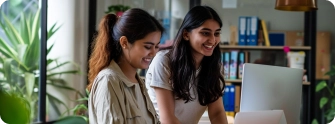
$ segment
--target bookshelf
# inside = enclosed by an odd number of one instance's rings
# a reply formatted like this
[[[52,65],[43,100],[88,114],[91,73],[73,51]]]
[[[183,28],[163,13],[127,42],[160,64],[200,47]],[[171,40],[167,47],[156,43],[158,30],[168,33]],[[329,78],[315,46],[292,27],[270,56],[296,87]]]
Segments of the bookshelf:
[[[284,50],[282,49],[286,46],[246,46],[230,45],[220,45],[220,48],[223,49],[234,49],[249,50]],[[289,46],[290,50],[309,50],[312,48],[309,46],[290,46],[290,48]]]
[[[242,83],[242,79],[225,79],[225,82],[230,83],[234,83],[232,84],[238,83],[236,84]],[[303,85],[310,85],[310,82],[302,82]]]

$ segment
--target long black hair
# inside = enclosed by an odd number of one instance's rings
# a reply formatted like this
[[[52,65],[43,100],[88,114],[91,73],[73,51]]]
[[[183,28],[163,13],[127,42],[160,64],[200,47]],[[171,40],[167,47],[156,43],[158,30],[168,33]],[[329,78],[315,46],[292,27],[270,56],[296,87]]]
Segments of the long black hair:
[[[221,60],[221,54],[220,49],[218,44],[215,48],[212,55],[204,57],[200,64],[200,71],[196,78],[196,72],[195,61],[192,54],[192,49],[190,43],[183,38],[183,32],[185,31],[190,32],[194,29],[200,27],[205,21],[209,19],[213,19],[219,23],[220,27],[222,27],[222,22],[218,14],[211,8],[207,6],[196,6],[191,9],[186,15],[178,32],[173,45],[171,49],[167,55],[170,59],[169,60],[169,64],[171,71],[171,75],[170,79],[172,83],[173,89],[177,99],[184,99],[186,103],[195,99],[190,94],[191,87],[196,86],[199,103],[204,106],[215,101],[222,96],[223,90],[225,86],[223,75]]]
[[[107,67],[112,60],[118,61],[122,53],[121,45],[119,40],[121,36],[127,37],[129,43],[132,44],[136,41],[142,39],[150,33],[157,31],[164,32],[164,29],[158,20],[157,20],[147,12],[141,9],[137,8],[132,8],[123,13],[122,17],[118,17],[114,14],[108,14],[103,17],[99,25],[99,30],[92,47],[93,51],[91,56],[89,60],[89,72],[88,74],[89,84],[87,88],[90,90],[92,86],[93,81],[96,76],[103,68]]]

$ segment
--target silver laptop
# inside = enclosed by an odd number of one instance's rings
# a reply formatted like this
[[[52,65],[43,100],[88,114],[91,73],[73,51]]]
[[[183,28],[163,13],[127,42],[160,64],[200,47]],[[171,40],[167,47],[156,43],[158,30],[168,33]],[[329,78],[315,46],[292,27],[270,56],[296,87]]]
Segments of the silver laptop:
[[[286,118],[287,124],[300,124],[301,95],[302,97],[302,85],[303,69],[300,69],[284,67],[264,65],[246,63],[243,68],[242,87],[241,91],[241,95],[240,112],[256,111],[265,110],[283,110]]]
[[[242,112],[240,112],[236,114],[234,124],[287,124],[287,123],[283,110],[262,110],[258,111]]]

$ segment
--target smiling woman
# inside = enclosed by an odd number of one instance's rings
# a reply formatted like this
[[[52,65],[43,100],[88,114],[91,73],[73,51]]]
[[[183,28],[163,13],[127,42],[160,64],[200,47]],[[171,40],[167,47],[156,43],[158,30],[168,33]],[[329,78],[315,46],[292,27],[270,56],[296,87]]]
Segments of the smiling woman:
[[[152,16],[142,9],[132,8],[134,9],[127,10],[120,18],[114,14],[108,14],[100,22],[98,34],[96,38],[91,57],[89,61],[89,82],[88,89],[90,92],[88,103],[89,115],[89,119],[90,123],[99,124],[121,124],[126,123],[135,124],[155,124],[159,123],[156,112],[155,112],[151,101],[150,101],[142,79],[137,75],[136,70],[148,68],[150,61],[156,54],[163,29],[159,22]]]
[[[162,123],[185,124],[197,124],[207,108],[210,119],[211,123],[227,124],[227,120],[221,97],[225,85],[223,75],[223,68],[221,64],[221,55],[219,46],[221,29],[222,23],[220,18],[216,12],[211,8],[207,6],[196,6],[187,13],[178,32],[172,47],[158,52],[150,65],[146,75],[146,84],[150,97],[154,104],[155,108],[159,114],[160,120]]]

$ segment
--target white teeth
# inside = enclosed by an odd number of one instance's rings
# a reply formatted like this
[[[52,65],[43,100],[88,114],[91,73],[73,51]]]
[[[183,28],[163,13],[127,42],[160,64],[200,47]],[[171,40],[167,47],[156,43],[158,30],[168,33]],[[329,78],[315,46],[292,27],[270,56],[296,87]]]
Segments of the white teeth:
[[[144,60],[150,62],[152,60],[149,58],[144,58]]]
[[[214,46],[205,45],[204,46],[208,48],[212,48]]]

